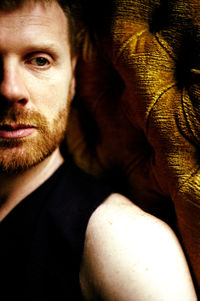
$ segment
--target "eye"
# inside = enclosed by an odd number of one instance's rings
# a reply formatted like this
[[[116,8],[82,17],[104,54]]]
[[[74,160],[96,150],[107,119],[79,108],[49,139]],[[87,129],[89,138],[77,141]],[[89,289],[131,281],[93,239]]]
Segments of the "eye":
[[[51,67],[52,63],[52,59],[50,55],[42,53],[31,53],[26,56],[25,57],[25,64],[27,64],[32,70],[32,68],[38,70],[47,70]]]
[[[30,59],[29,64],[35,65],[36,66],[43,67],[49,65],[50,63],[46,58],[42,57],[37,57]]]

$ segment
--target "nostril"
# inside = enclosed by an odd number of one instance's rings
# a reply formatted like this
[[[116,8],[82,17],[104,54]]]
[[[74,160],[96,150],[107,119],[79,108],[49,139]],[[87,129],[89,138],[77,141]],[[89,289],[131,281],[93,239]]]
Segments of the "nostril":
[[[22,104],[20,105],[25,105],[27,102],[25,98],[18,100],[18,103]]]

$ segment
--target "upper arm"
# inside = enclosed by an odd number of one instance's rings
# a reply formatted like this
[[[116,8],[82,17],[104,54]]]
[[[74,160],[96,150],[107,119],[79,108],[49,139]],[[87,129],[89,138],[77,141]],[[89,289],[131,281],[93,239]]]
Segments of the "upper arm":
[[[87,300],[146,301],[146,300],[161,301],[190,301],[197,300],[195,294],[189,270],[181,247],[173,231],[163,222],[144,212],[120,195],[111,195],[93,214],[88,225],[86,236],[82,267],[80,276],[82,288]]]

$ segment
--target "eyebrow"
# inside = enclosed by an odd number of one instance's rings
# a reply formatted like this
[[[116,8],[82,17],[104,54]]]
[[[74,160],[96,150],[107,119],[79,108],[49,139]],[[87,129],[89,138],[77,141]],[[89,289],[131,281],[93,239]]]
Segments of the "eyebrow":
[[[49,53],[51,55],[56,59],[58,58],[60,53],[61,53],[60,47],[58,45],[57,41],[53,42],[55,41],[32,41],[31,39],[30,44],[27,40],[27,45],[24,45],[24,53],[26,53],[43,52]],[[70,45],[67,41],[62,41],[63,44],[64,42],[66,46],[66,50],[68,49],[70,55],[71,52]],[[68,54],[67,53],[65,50],[66,54]]]
[[[59,49],[54,43],[41,43],[35,44],[37,43],[30,43],[32,44],[28,44],[26,48],[25,46],[25,49],[28,53],[29,51],[32,52],[44,52],[42,51],[46,52],[50,52],[56,55],[57,53],[58,55]]]

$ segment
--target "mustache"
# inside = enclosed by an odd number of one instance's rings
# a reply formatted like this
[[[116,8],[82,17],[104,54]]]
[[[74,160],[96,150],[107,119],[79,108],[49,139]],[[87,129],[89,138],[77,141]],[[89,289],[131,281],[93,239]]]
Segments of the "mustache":
[[[20,108],[14,108],[16,109],[11,108],[6,110],[1,110],[0,108],[0,126],[3,126],[15,123],[16,124],[22,124],[38,128],[42,130],[47,128],[47,119],[43,115],[36,111],[29,110]]]

